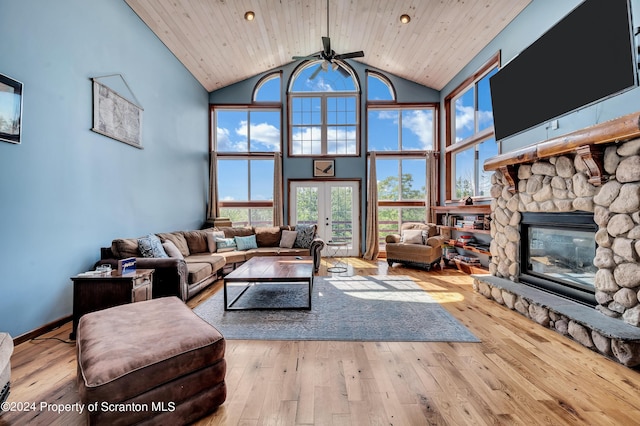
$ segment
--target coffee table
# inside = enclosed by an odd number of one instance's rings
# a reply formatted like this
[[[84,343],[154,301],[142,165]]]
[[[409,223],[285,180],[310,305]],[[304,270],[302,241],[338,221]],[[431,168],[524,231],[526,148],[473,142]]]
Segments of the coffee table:
[[[310,310],[311,306],[313,282],[313,258],[309,256],[260,256],[252,258],[224,277],[223,283],[224,291],[224,310],[230,310],[288,309]],[[308,283],[308,305],[299,307],[234,307],[235,302],[252,286],[275,283]],[[247,283],[246,287],[232,300],[228,302],[227,283]]]

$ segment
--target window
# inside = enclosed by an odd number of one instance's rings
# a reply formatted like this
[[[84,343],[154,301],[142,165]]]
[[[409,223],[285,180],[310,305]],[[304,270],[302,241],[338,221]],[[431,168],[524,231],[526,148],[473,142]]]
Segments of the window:
[[[367,81],[376,83],[367,88],[369,101],[367,106],[368,128],[368,139],[367,144],[369,152],[376,151],[376,173],[378,192],[378,208],[379,242],[382,249],[387,234],[399,233],[402,223],[415,221],[424,222],[427,216],[426,196],[427,180],[427,162],[425,153],[435,146],[436,105],[401,105],[388,102],[389,94],[395,93],[389,82],[380,75],[370,73]]]
[[[445,98],[445,108],[447,116],[446,147],[447,176],[446,197],[450,200],[456,200],[469,197],[488,197],[490,186],[490,174],[483,170],[484,160],[499,154],[499,147],[495,140],[493,126],[493,117],[489,85],[489,78],[497,72],[500,58],[498,53],[492,58],[477,72],[463,83]]]
[[[281,151],[281,109],[274,107],[228,107],[224,106],[212,108],[212,120],[214,128],[212,145],[217,155],[216,169],[218,192],[218,207],[220,216],[231,218],[233,226],[263,226],[273,224],[273,197],[274,153]],[[265,90],[264,84],[259,91]]]
[[[396,99],[395,92],[393,86],[387,78],[380,74],[369,71],[367,74],[367,101],[395,101]]]
[[[279,71],[268,75],[260,80],[256,86],[254,93],[254,102],[274,102],[281,103],[281,76]]]
[[[290,97],[290,106],[291,144],[289,148],[291,156],[332,155],[358,155],[358,114],[359,96],[355,78],[344,64],[334,60],[333,64],[338,66],[334,69],[330,66],[324,69],[320,60],[306,64],[295,74],[291,84]]]

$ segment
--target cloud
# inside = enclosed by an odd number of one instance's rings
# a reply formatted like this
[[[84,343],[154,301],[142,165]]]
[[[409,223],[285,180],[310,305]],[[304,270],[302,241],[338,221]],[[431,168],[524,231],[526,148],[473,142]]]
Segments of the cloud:
[[[423,149],[426,150],[433,149],[434,134],[433,133],[433,114],[423,110],[412,110],[407,114],[403,114],[403,121],[402,119],[403,128],[409,129],[413,134],[417,135],[421,143]]]
[[[242,140],[237,141],[233,141],[231,137],[231,133],[229,129],[221,127],[216,127],[216,143],[217,145],[216,150],[219,152],[246,152],[248,148],[246,137]]]
[[[280,151],[280,131],[277,127],[265,122],[263,123],[255,124],[251,124],[250,129],[250,134],[252,145],[252,150],[265,151]],[[247,130],[247,121],[241,121],[239,127],[235,131],[236,134],[242,137],[245,141],[248,135]],[[257,142],[264,145],[268,148],[266,149],[255,149],[259,147],[253,146]]]

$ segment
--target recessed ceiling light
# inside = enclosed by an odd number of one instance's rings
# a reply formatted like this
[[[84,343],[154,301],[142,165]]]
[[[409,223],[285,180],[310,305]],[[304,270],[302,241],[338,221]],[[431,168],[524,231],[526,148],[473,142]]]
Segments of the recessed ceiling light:
[[[411,18],[408,14],[404,14],[400,16],[400,22],[404,24],[406,24],[410,22]]]
[[[255,13],[252,11],[247,11],[244,15],[244,19],[248,21],[253,21],[255,17]]]

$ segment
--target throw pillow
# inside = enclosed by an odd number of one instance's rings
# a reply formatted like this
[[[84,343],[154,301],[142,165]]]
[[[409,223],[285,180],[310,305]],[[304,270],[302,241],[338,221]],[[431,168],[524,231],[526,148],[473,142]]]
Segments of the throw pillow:
[[[423,244],[423,234],[421,229],[413,229],[409,230],[402,230],[402,242],[409,244]]]
[[[316,225],[300,225],[296,227],[297,236],[293,247],[309,249],[313,240],[315,236],[316,229]]]
[[[216,244],[217,252],[222,252],[235,251],[237,247],[236,243],[234,238],[216,238]]]
[[[167,240],[163,244],[162,242],[162,246],[169,257],[172,258],[184,259],[184,257],[180,251],[175,245],[172,241]]]
[[[150,234],[146,236],[139,238],[138,241],[139,250],[143,257],[152,258],[167,258],[168,256],[164,250],[162,244],[160,240],[155,234]]]
[[[299,234],[295,231],[283,230],[279,245],[279,247],[284,248],[292,248],[296,240],[297,234]]]
[[[219,238],[225,238],[225,235],[223,231],[213,231],[206,234],[207,238],[207,242],[208,250],[211,253],[215,253],[217,250],[216,239]]]
[[[236,236],[234,237],[237,248],[237,250],[242,251],[252,249],[256,249],[258,248],[256,239],[256,235],[244,236],[246,237]]]

